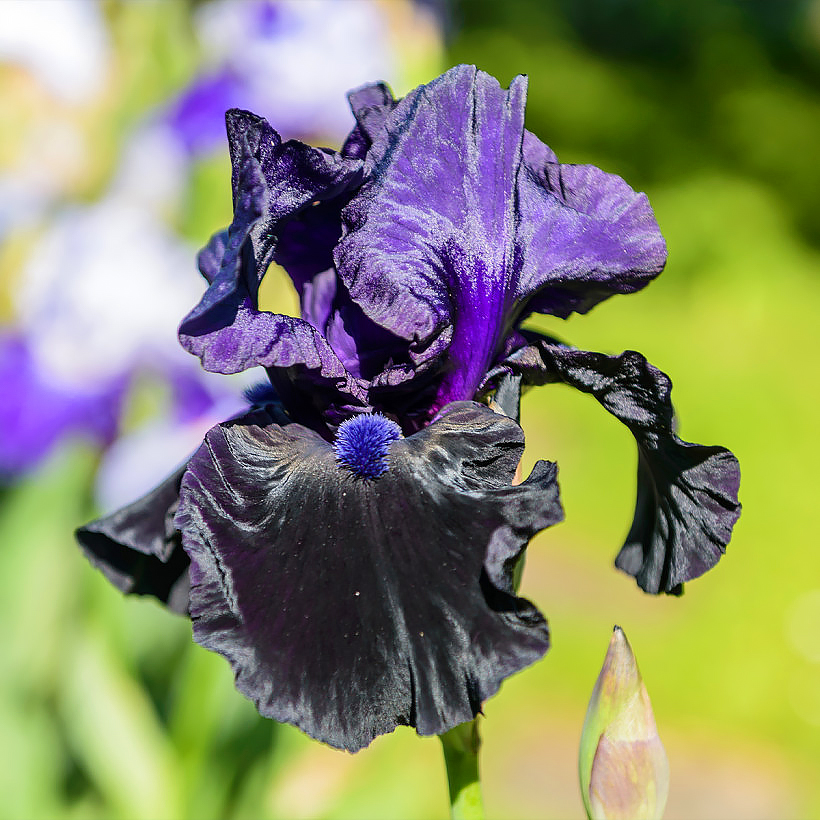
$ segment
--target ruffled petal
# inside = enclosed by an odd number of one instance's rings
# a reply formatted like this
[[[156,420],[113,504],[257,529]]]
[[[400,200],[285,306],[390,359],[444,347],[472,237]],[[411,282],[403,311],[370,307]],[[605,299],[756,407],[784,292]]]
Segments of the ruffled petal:
[[[448,353],[437,407],[453,399],[471,398],[512,321],[516,175],[520,164],[526,80],[516,77],[508,91],[502,90],[495,79],[471,66],[460,66],[406,96],[386,119],[384,135],[368,151],[365,168],[366,183],[342,214],[348,230],[336,249],[337,268],[353,299],[378,324],[410,342],[411,356],[417,369],[427,363],[443,364],[442,355]]]
[[[219,274],[226,251],[229,234],[229,229],[225,229],[214,234],[205,247],[201,249],[197,257],[198,268],[209,285],[213,283],[216,278]]]
[[[294,412],[298,414],[300,405],[308,405],[321,411],[331,404],[363,406],[367,396],[357,378],[347,370],[322,333],[306,320],[257,310],[243,281],[243,251],[248,231],[239,239],[236,234],[240,229],[236,220],[228,231],[216,233],[199,257],[200,270],[212,283],[199,305],[183,321],[178,334],[184,349],[200,357],[205,370],[224,373],[235,373],[259,365],[270,369],[281,393],[290,397]]]
[[[548,647],[547,626],[537,609],[513,592],[512,570],[532,535],[562,518],[554,466],[541,461],[522,485],[511,484],[523,447],[523,433],[514,422],[475,403],[461,403],[447,408],[442,417],[419,434],[389,444],[386,473],[375,479],[359,478],[337,459],[332,446],[301,425],[278,426],[261,413],[212,429],[183,478],[177,523],[192,561],[191,611],[196,641],[230,660],[239,690],[253,700],[263,715],[294,724],[321,741],[353,751],[400,725],[413,725],[421,735],[437,734],[473,717],[506,677],[539,659]]]
[[[343,284],[339,281],[334,267],[333,250],[341,234],[341,210],[351,197],[345,196],[326,202],[317,202],[283,224],[273,259],[290,275],[299,295],[302,318],[326,338],[331,348],[347,370],[354,377],[368,379],[382,372],[388,362],[394,363],[407,359],[407,343],[369,319],[352,299]]]
[[[499,375],[505,370],[521,374],[526,384],[562,382],[590,394],[630,429],[638,445],[639,456],[636,512],[630,532],[616,560],[616,567],[635,577],[639,586],[647,592],[680,594],[683,583],[701,575],[716,564],[724,553],[741,508],[738,499],[740,474],[738,461],[730,451],[720,446],[704,446],[683,441],[674,433],[674,413],[670,398],[672,385],[668,377],[633,350],[614,357],[570,348],[527,331],[529,345],[512,354],[497,371]]]
[[[495,79],[471,66],[460,66],[412,92],[390,112],[376,106],[374,137],[365,159],[365,184],[341,214],[347,229],[336,249],[337,270],[353,298],[373,321],[409,342],[413,376],[433,367],[440,375],[432,413],[449,401],[472,398],[483,377],[502,353],[503,344],[522,316],[535,311],[566,317],[573,311],[584,312],[611,294],[633,292],[648,283],[664,266],[667,250],[645,195],[636,193],[621,179],[590,166],[560,165],[552,151],[524,128],[526,79],[518,76],[505,92]],[[399,383],[407,374],[394,370],[377,381]]]
[[[526,312],[546,313],[565,318],[573,312],[584,313],[611,295],[636,292],[662,271],[666,260],[666,246],[645,193],[637,193],[620,177],[606,173],[593,166],[560,164],[550,159],[552,152],[530,136],[526,142],[525,161],[518,178],[519,220],[516,237],[516,257],[521,260],[516,297],[527,301]]]
[[[92,565],[101,571],[112,584],[124,593],[154,596],[174,611],[183,614],[188,613],[189,569],[190,560],[181,545],[180,536],[173,523],[178,501],[180,483],[185,467],[178,470],[152,491],[131,504],[78,529],[75,534],[84,553]]]
[[[364,158],[371,145],[383,135],[383,130],[387,117],[397,104],[389,88],[382,82],[365,85],[348,93],[348,99],[357,124],[347,139],[342,150],[342,155]]]
[[[205,369],[231,374],[258,365],[289,370],[292,382],[306,377],[338,390],[360,404],[363,393],[321,334],[306,321],[257,310],[257,289],[273,256],[278,238],[286,222],[315,201],[331,200],[359,179],[362,162],[293,141],[284,143],[264,119],[235,109],[226,115],[233,171],[234,220],[227,231],[216,234],[200,256],[199,265],[210,285],[202,299],[180,325],[180,341],[187,351],[199,356]]]
[[[180,482],[187,466],[187,462],[156,487],[135,501],[76,530],[75,535],[82,550],[92,565],[101,571],[115,587],[127,594],[152,595],[178,613],[188,614],[189,572],[190,560],[182,547],[180,534],[174,523],[179,501]],[[263,383],[247,390],[245,397],[250,406],[244,405],[243,412],[264,410],[268,417],[285,424],[290,420],[271,384]]]

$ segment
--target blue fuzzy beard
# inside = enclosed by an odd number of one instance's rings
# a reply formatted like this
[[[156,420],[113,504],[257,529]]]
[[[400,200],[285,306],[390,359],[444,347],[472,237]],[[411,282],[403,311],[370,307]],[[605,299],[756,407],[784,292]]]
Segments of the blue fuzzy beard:
[[[269,382],[262,382],[246,388],[243,392],[245,398],[252,406],[261,406],[278,401],[278,396],[274,387]]]
[[[391,443],[402,437],[401,429],[395,422],[380,414],[362,414],[347,420],[340,425],[333,446],[338,461],[360,478],[375,479],[384,474],[388,468],[386,456]]]

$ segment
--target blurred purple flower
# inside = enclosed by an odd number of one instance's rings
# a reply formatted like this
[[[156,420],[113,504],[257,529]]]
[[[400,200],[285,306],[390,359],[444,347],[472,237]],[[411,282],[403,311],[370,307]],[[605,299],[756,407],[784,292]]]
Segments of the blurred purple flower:
[[[190,276],[192,250],[166,227],[160,216],[167,193],[166,181],[180,178],[172,171],[177,160],[165,154],[154,131],[137,132],[127,147],[125,160],[107,195],[92,205],[66,207],[58,211],[33,246],[15,284],[10,291],[16,321],[3,333],[0,375],[4,437],[0,448],[0,471],[7,480],[37,465],[63,437],[81,434],[99,446],[109,446],[120,431],[120,418],[126,395],[138,379],[146,377],[170,384],[173,415],[182,423],[207,414],[210,408],[232,393],[230,386],[204,374],[178,349],[174,335],[180,309],[196,295],[195,279]],[[237,396],[233,401],[233,409],[242,406]]]
[[[190,153],[199,154],[220,148],[224,135],[224,112],[231,108],[247,108],[276,121],[282,135],[337,141],[350,129],[350,113],[343,103],[345,91],[374,76],[395,76],[398,65],[390,40],[387,10],[382,3],[342,0],[330,3],[313,0],[253,0],[241,3],[220,0],[200,6],[195,17],[195,32],[207,60],[205,68],[166,110],[165,117]],[[427,10],[415,9],[413,13],[422,14]]]
[[[13,332],[0,332],[0,428],[3,432],[0,438],[0,481],[14,478],[45,458],[66,431],[84,434],[97,443],[107,443],[113,440],[118,430],[119,414],[125,386],[122,379],[110,380],[103,389],[85,392],[81,389],[68,392],[52,384],[39,369],[25,340]]]

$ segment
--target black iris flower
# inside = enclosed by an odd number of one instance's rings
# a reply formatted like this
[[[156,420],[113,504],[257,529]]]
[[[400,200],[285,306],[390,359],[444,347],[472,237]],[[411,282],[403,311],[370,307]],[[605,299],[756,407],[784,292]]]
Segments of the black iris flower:
[[[77,531],[88,559],[124,592],[152,595],[192,619],[194,639],[229,660],[239,689],[268,717],[287,722],[333,746],[354,751],[401,724],[437,735],[473,718],[505,678],[541,658],[550,644],[546,621],[531,603],[517,595],[512,576],[531,537],[562,519],[554,464],[540,460],[525,481],[515,479],[525,440],[517,421],[521,390],[559,381],[591,394],[631,430],[639,448],[635,520],[615,563],[647,591],[672,593],[719,561],[739,513],[737,461],[728,450],[682,442],[674,433],[669,379],[632,350],[617,356],[579,350],[520,327],[528,315],[584,313],[611,295],[636,292],[663,270],[667,251],[648,201],[620,179],[591,166],[565,165],[523,125],[527,80],[518,76],[507,90],[475,67],[459,66],[396,102],[384,84],[366,86],[349,95],[356,125],[339,152],[283,140],[264,119],[236,109],[226,115],[232,170],[234,221],[210,240],[198,259],[208,290],[180,325],[180,343],[209,370],[227,374],[262,366],[269,382],[248,394],[248,412],[214,427],[188,462],[146,497]],[[300,318],[270,313],[257,302],[260,283],[273,262],[287,270],[300,297]]]

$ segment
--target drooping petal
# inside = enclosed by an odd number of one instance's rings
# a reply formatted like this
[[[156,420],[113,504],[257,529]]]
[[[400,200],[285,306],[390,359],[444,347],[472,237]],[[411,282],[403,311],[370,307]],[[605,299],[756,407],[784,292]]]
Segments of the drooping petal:
[[[389,443],[386,471],[377,478],[363,479],[337,460],[333,447],[312,431],[299,425],[279,426],[260,413],[212,429],[183,478],[177,523],[192,561],[191,611],[196,641],[230,660],[239,690],[254,701],[263,715],[294,724],[312,736],[337,747],[356,750],[399,725],[414,725],[420,734],[437,734],[475,716],[484,700],[497,691],[503,679],[540,658],[548,647],[547,624],[535,608],[513,592],[512,570],[531,535],[562,518],[553,465],[541,461],[522,485],[511,484],[523,447],[523,433],[514,422],[475,403],[461,403],[446,409],[441,419],[416,435]]]
[[[113,585],[124,593],[154,596],[167,605],[169,609],[183,614],[188,612],[189,558],[182,548],[179,534],[174,525],[174,518],[177,508],[180,482],[185,468],[181,467],[147,495],[129,505],[79,528],[75,534],[85,555],[93,566],[100,570]]]
[[[440,394],[439,407],[451,399],[471,398],[477,383],[491,361],[512,320],[516,175],[520,164],[526,80],[516,77],[508,91],[502,90],[495,79],[471,66],[459,66],[431,83],[415,90],[400,102],[385,121],[386,134],[367,153],[365,173],[368,180],[343,213],[348,230],[336,250],[337,269],[355,302],[377,323],[410,342],[411,355],[417,367],[436,360],[446,351],[449,361]]]
[[[683,441],[674,433],[674,413],[670,398],[672,385],[668,377],[633,350],[614,357],[570,348],[534,333],[524,332],[530,344],[511,355],[500,369],[522,374],[525,384],[562,382],[591,395],[628,427],[637,441],[639,456],[636,510],[632,526],[615,565],[632,576],[646,592],[679,594],[683,583],[697,577],[715,565],[724,553],[741,508],[737,498],[740,476],[738,461],[730,451],[720,446],[704,446]]]

